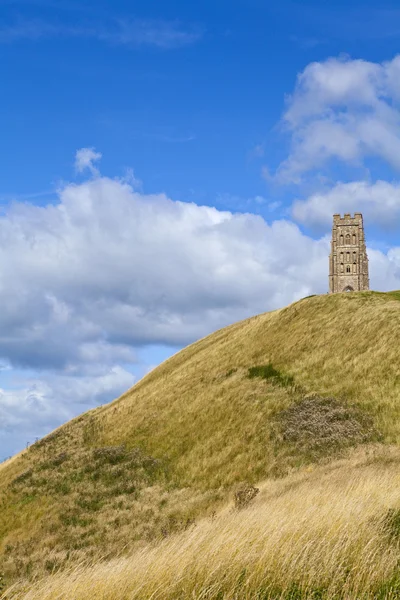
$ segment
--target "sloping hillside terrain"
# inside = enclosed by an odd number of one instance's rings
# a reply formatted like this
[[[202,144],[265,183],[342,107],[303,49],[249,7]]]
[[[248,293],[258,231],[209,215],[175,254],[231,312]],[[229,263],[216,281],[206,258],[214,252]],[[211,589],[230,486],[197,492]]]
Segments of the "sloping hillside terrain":
[[[135,598],[253,598],[354,597],[396,597],[398,582],[400,514],[400,453],[397,449],[400,438],[400,293],[365,292],[309,297],[280,310],[257,316],[224,328],[186,348],[156,368],[119,399],[76,418],[0,466],[0,569],[7,585],[20,581],[12,598],[122,599]],[[67,574],[67,570],[84,560],[93,563]],[[30,582],[37,577],[47,577],[37,590]]]

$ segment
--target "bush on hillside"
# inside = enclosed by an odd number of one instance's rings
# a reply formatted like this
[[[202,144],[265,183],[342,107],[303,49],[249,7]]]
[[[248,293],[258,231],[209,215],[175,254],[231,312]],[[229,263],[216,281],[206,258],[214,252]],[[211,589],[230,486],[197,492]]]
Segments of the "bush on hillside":
[[[250,378],[259,377],[265,379],[270,380],[274,383],[286,387],[294,384],[294,377],[290,375],[282,373],[273,366],[271,362],[266,365],[262,365],[250,367],[248,371],[248,377]]]
[[[333,398],[324,398],[313,395],[304,398],[287,409],[280,412],[278,420],[280,428],[280,441],[292,447],[298,455],[308,455],[313,458],[330,454],[340,449],[371,441],[379,438],[374,427],[372,418],[354,406],[350,406]]]

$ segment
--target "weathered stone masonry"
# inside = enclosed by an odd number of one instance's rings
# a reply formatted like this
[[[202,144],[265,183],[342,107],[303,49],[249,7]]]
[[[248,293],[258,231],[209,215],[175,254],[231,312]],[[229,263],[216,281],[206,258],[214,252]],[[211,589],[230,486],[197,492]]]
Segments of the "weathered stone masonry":
[[[362,213],[355,213],[353,218],[350,214],[344,214],[344,218],[337,214],[333,214],[333,222],[331,248],[331,252],[329,258],[329,292],[333,293],[347,291],[360,291],[369,289],[368,259],[366,251]]]

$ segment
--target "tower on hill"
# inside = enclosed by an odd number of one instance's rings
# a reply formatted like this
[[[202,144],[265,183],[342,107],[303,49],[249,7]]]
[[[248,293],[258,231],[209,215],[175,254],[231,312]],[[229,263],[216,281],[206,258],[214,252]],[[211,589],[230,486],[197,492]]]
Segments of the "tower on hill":
[[[329,293],[352,291],[369,290],[368,260],[366,251],[362,213],[355,213],[353,218],[350,214],[344,214],[344,218],[337,214],[333,214],[333,222],[331,248],[331,252],[329,258]]]

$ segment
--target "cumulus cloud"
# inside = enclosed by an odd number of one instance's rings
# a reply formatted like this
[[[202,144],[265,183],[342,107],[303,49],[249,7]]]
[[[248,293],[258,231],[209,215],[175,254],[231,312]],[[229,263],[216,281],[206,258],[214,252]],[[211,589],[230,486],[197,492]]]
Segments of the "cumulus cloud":
[[[400,183],[391,183],[384,181],[379,181],[372,183],[360,181],[345,183],[339,183],[330,190],[323,192],[316,192],[305,200],[298,200],[293,203],[292,210],[292,216],[296,221],[325,229],[332,224],[332,213],[357,212],[362,212],[368,222],[386,229],[400,227]]]
[[[98,161],[102,158],[102,153],[96,152],[94,148],[83,148],[76,151],[75,164],[75,168],[77,172],[81,173],[87,169],[94,175],[98,175],[99,173],[98,169],[94,165],[93,163]]]
[[[67,184],[59,192],[59,203],[45,207],[14,203],[0,218],[0,290],[2,301],[0,316],[0,358],[14,366],[25,368],[77,371],[84,365],[86,370],[98,365],[135,363],[137,349],[149,344],[184,345],[224,325],[248,316],[284,305],[304,295],[327,291],[327,256],[329,252],[328,236],[315,240],[303,234],[295,223],[282,219],[268,223],[260,216],[222,211],[210,207],[172,200],[164,194],[142,194],[125,181],[98,176],[77,184]],[[308,219],[311,213],[330,229],[333,201],[326,210],[325,201],[316,197],[295,205],[293,210],[298,221]],[[370,192],[376,200],[383,194],[390,200],[385,188]],[[354,188],[347,191],[348,199],[354,194]],[[362,188],[358,197],[368,196]]]
[[[83,412],[100,404],[108,402],[121,394],[134,384],[135,380],[134,376],[120,366],[109,368],[103,366],[104,370],[102,373],[78,377],[65,374],[50,374],[40,377],[32,378],[21,378],[15,382],[16,386],[12,389],[0,389],[0,460],[24,447],[26,443],[32,443],[37,437],[41,437],[57,426],[70,419],[78,413]]]
[[[36,425],[47,425],[56,418],[62,419],[70,414],[71,405],[79,405],[89,408],[109,400],[110,394],[114,394],[117,389],[120,394],[133,385],[135,379],[133,375],[119,366],[114,366],[100,374],[91,376],[76,377],[64,374],[54,374],[39,378],[21,378],[22,387],[14,389],[0,389],[0,421],[3,428],[7,429],[27,424],[31,420],[33,411],[36,418]]]
[[[298,76],[294,92],[287,100],[287,109],[283,117],[283,126],[291,137],[291,150],[289,156],[278,168],[276,176],[279,181],[299,183],[304,173],[314,171],[333,159],[357,165],[361,165],[367,156],[378,157],[386,161],[395,169],[400,170],[400,56],[396,56],[393,60],[381,63],[375,63],[362,60],[352,60],[348,58],[331,58],[323,62],[315,62],[308,65]]]
[[[369,260],[370,280],[371,289],[386,291],[395,290],[400,288],[400,247],[396,247],[392,248],[385,254],[378,250],[375,250],[367,247],[367,251]]]
[[[164,195],[146,195],[136,192],[129,183],[98,176],[80,184],[68,184],[60,192],[60,204],[43,207],[14,203],[0,220],[0,289],[2,296],[0,355],[14,365],[29,368],[76,369],[79,364],[134,362],[135,355],[132,349],[150,343],[184,345],[223,325],[252,314],[280,306],[316,288],[324,290],[324,264],[327,246],[325,241],[316,242],[302,235],[295,224],[279,220],[269,225],[260,217],[249,214],[237,214],[173,200]],[[313,260],[313,269],[304,268],[304,262]]]
[[[262,217],[247,213],[241,214],[174,200],[163,194],[144,194],[131,185],[137,180],[105,178],[91,169],[100,156],[92,149],[77,152],[78,165],[88,167],[93,176],[80,183],[67,183],[60,189],[58,203],[46,207],[14,202],[0,216],[0,293],[2,300],[0,315],[0,364],[37,374],[0,393],[0,435],[9,436],[18,424],[22,435],[29,437],[55,425],[94,404],[113,399],[134,383],[130,372],[142,348],[155,344],[172,347],[184,346],[228,324],[258,313],[280,307],[307,295],[327,292],[328,234],[316,240],[302,233],[295,223],[282,219],[267,223]],[[370,253],[371,282],[378,290],[399,287],[400,251],[393,249],[390,256],[377,251]]]

